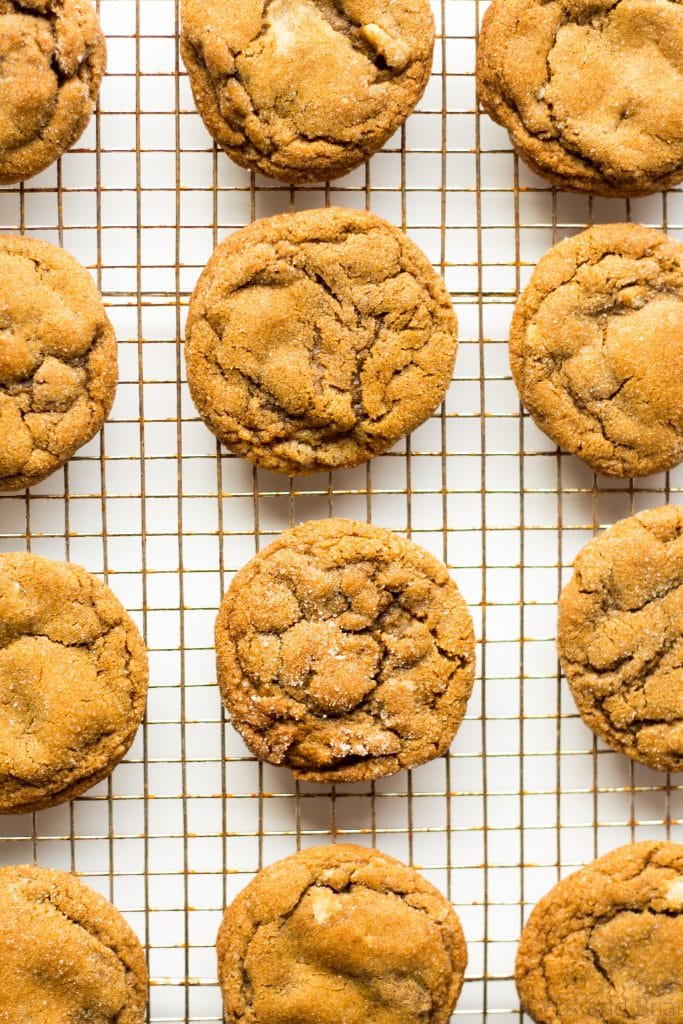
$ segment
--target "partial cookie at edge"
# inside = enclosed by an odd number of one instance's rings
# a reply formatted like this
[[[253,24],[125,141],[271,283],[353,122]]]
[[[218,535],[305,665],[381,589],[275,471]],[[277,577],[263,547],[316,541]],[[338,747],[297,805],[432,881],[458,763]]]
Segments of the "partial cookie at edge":
[[[59,469],[100,430],[111,409],[118,380],[116,339],[97,287],[84,267],[63,249],[34,238],[0,235],[0,329],[4,335],[0,353],[0,432],[5,439],[0,454],[0,491],[14,491],[35,485]]]
[[[434,23],[428,0],[315,0],[273,0],[265,6],[260,0],[182,0],[181,49],[199,112],[214,139],[238,164],[285,181],[298,184],[340,177],[366,161],[392,136],[418,103],[430,76],[434,43]]]
[[[143,717],[147,692],[148,671],[146,647],[135,626],[112,591],[80,566],[51,561],[31,553],[0,553],[0,805],[0,813],[27,813],[70,800],[109,775],[131,746]]]
[[[561,881],[537,904],[524,930],[518,950],[515,975],[522,1006],[538,1024],[662,1024],[677,1018],[683,995],[683,961],[677,954],[683,943],[683,846],[669,842],[639,842],[615,850]]]
[[[147,974],[145,958],[139,941],[124,919],[110,903],[79,880],[75,875],[35,866],[0,867],[0,990],[2,994],[2,1017],[9,1022],[32,1020],[39,1007],[41,1024],[63,1024],[67,1021],[88,1020],[95,1024],[144,1024],[147,999]]]
[[[683,771],[683,507],[671,505],[649,510],[621,521],[585,546],[576,558],[573,576],[561,594],[559,609],[558,645],[562,666],[583,719],[611,747],[652,768],[663,771]]]
[[[634,224],[597,225],[557,244],[540,260],[515,309],[510,332],[510,364],[522,401],[540,428],[564,450],[579,455],[597,472],[613,476],[648,475],[671,468],[683,460],[683,406],[679,384],[683,373],[683,245],[660,232]]]

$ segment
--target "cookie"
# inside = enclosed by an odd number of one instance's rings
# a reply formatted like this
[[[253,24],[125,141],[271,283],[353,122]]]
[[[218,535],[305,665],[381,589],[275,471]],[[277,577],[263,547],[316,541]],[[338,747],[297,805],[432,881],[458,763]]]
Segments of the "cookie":
[[[353,467],[385,451],[428,418],[443,399],[451,380],[457,347],[457,323],[446,288],[422,252],[401,231],[370,213],[332,208],[278,216],[260,221],[234,234],[219,245],[199,281],[190,304],[186,338],[187,375],[193,399],[206,424],[226,446],[260,466],[291,475]]]
[[[365,162],[385,144],[410,115],[425,90],[431,72],[435,35],[429,0],[268,0],[182,0],[181,52],[188,71],[197,108],[213,138],[237,164],[287,182],[300,184],[340,177]]]
[[[683,459],[683,406],[680,381],[683,377],[683,245],[657,231],[629,223],[596,226],[556,245],[541,259],[515,309],[510,333],[510,356],[512,371],[523,403],[539,427],[565,451],[579,455],[595,472],[617,477],[644,476],[671,469]]]
[[[5,441],[0,448],[0,491],[13,491],[36,485],[66,463],[71,456],[99,432],[114,402],[118,378],[116,337],[104,310],[100,294],[88,272],[64,250],[37,239],[0,235],[0,434]]]
[[[563,669],[585,724],[613,748],[653,768],[665,771],[683,771],[683,506],[670,505],[645,511],[619,522],[584,547],[575,560],[573,577],[563,590],[559,605],[558,646]]]
[[[0,813],[24,813],[68,801],[106,777],[130,748],[144,713],[148,675],[146,648],[134,624],[110,589],[81,567],[25,553],[0,553]]]
[[[59,871],[30,866],[12,866],[0,868],[0,1023],[11,1024],[28,1021],[44,1024],[144,1024],[147,999],[147,973],[144,955],[139,941],[124,919],[109,902],[72,875]]]
[[[473,684],[475,666],[473,624],[467,607],[444,565],[423,549],[381,528],[347,520],[310,521],[284,533],[238,572],[222,603],[216,623],[218,682],[233,723],[251,750],[263,760],[290,768],[297,778],[315,782],[336,783],[375,779],[425,762],[447,751],[463,717]]]
[[[39,173],[54,162],[80,138],[93,113],[106,64],[106,45],[93,4],[88,0],[0,0],[0,185],[23,181]]]
[[[683,988],[683,846],[663,841],[635,843],[615,850],[561,881],[537,904],[523,932],[516,963],[516,982],[523,1007],[538,1024],[667,1024],[681,1019]]]
[[[459,920],[446,898],[413,869],[373,849],[346,844],[308,848],[261,871],[226,911],[217,941],[220,980],[224,998],[227,1024],[339,1024],[446,1024],[460,992],[468,956]]]
[[[477,63],[479,101],[492,118],[509,131],[514,148],[531,169],[560,188],[611,196],[640,196],[669,188],[683,180],[683,106],[680,101],[683,70],[683,9],[677,0],[494,0],[484,16]]]

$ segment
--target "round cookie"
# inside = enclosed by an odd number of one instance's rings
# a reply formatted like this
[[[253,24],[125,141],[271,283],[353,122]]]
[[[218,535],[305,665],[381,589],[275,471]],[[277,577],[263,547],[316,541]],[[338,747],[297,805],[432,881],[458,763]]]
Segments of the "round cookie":
[[[379,778],[423,763],[446,752],[456,733],[472,689],[475,669],[473,624],[466,605],[445,567],[427,551],[383,529],[343,519],[307,522],[284,533],[238,572],[222,602],[216,625],[218,681],[233,723],[251,750],[263,760],[290,768],[298,779],[335,784]]]
[[[111,590],[80,566],[57,562],[27,553],[0,554],[0,813],[25,813],[69,801],[109,775],[131,745],[144,714],[148,675],[146,648],[135,626]]]
[[[350,845],[311,847],[262,870],[227,909],[218,935],[217,950],[227,1024],[295,1024],[446,1024],[460,992],[468,956],[459,920],[446,898],[413,869],[373,849]]]
[[[4,437],[0,452],[0,491],[19,490],[36,484],[61,467],[82,446],[99,432],[113,404],[118,377],[116,336],[104,310],[101,295],[87,271],[67,252],[41,240],[0,234],[0,436]]]
[[[191,300],[186,335],[186,355],[189,385],[198,410],[210,429],[234,452],[263,467],[292,475],[352,467],[385,451],[427,419],[443,399],[451,380],[457,347],[457,323],[446,288],[422,252],[400,230],[368,212],[330,208],[263,219],[229,237],[219,245],[199,281]]]
[[[106,45],[93,4],[88,0],[0,0],[0,184],[10,184],[26,180],[48,167],[77,141],[85,129],[93,113],[106,64]]]
[[[523,1007],[538,1024],[664,1024],[679,1019],[683,998],[683,846],[663,841],[635,843],[615,850],[561,881],[537,904],[523,932],[517,956],[516,983]]]
[[[621,521],[585,546],[576,558],[573,577],[564,589],[559,602],[558,646],[563,669],[584,722],[613,748],[653,768],[665,771],[683,771],[683,506],[672,505],[649,510]]]
[[[629,223],[596,226],[556,245],[542,258],[517,304],[511,325],[510,362],[522,401],[539,427],[565,451],[579,455],[596,472],[619,477],[644,476],[667,470],[683,460],[683,406],[680,383],[683,373],[683,245],[657,231]]]
[[[509,131],[515,150],[534,171],[558,187],[608,196],[639,196],[666,189],[683,180],[683,106],[680,101],[683,84],[683,7],[675,0],[494,0],[484,16],[480,39],[477,73],[479,99],[490,116]]]
[[[10,1024],[21,1021],[49,1024],[144,1024],[147,999],[147,973],[144,955],[139,941],[124,919],[110,903],[71,874],[32,866],[13,866],[0,868],[0,991],[2,995],[0,1019]]]
[[[196,105],[211,135],[230,157],[240,165],[287,182],[300,184],[340,177],[365,162],[387,142],[413,110],[425,90],[431,72],[435,35],[429,0],[268,0],[182,0],[181,52],[188,71]]]

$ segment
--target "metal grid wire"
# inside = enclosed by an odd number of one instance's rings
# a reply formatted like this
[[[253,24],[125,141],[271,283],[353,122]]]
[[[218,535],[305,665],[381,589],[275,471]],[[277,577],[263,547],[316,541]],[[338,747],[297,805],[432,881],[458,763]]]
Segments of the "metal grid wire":
[[[213,147],[194,106],[177,48],[178,0],[98,0],[109,47],[109,68],[98,112],[79,145],[58,164],[24,186],[0,190],[0,227],[61,243],[93,270],[119,337],[121,381],[115,408],[102,434],[57,474],[29,493],[0,497],[0,549],[24,549],[79,562],[109,581],[145,633],[152,658],[148,717],[129,755],[108,780],[66,807],[0,821],[0,862],[31,862],[75,870],[119,906],[147,946],[151,979],[150,1022],[217,1022],[222,1019],[213,945],[223,907],[259,867],[306,845],[343,839],[373,845],[416,865],[454,901],[467,934],[471,963],[455,1019],[466,1023],[521,1020],[511,972],[520,928],[532,905],[563,873],[630,838],[679,835],[683,788],[673,779],[642,768],[598,744],[580,721],[558,669],[554,642],[556,601],[575,552],[602,526],[643,507],[681,500],[683,471],[629,482],[596,477],[578,459],[560,454],[522,413],[509,370],[506,341],[512,307],[535,262],[552,243],[592,222],[633,218],[683,236],[683,192],[629,202],[570,196],[547,187],[512,156],[507,135],[476,109],[473,59],[483,4],[475,0],[435,0],[438,34],[433,78],[418,111],[371,165],[325,187],[291,189],[240,170]],[[451,289],[462,328],[456,377],[444,407],[406,442],[361,469],[293,481],[254,468],[220,450],[196,415],[186,388],[181,341],[188,296],[216,241],[253,218],[328,203],[368,208],[403,226],[425,250]],[[451,754],[428,765],[374,784],[331,788],[293,782],[288,772],[257,763],[224,720],[216,687],[211,628],[219,600],[232,575],[255,551],[290,523],[331,514],[366,519],[412,536],[446,561],[469,602],[479,635],[477,687]]]

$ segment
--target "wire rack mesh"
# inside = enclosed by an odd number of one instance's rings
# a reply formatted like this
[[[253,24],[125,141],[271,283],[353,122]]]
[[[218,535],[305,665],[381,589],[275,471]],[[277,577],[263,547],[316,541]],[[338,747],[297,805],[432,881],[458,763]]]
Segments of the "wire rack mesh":
[[[476,109],[474,66],[478,27],[485,5],[477,0],[434,0],[438,34],[433,77],[418,111],[370,165],[331,185],[296,190],[240,170],[214,148],[195,110],[177,46],[178,0],[98,0],[109,47],[109,69],[96,116],[78,146],[56,165],[22,187],[0,189],[0,228],[61,243],[93,271],[118,334],[121,380],[115,407],[101,437],[82,450],[65,469],[26,494],[0,496],[0,550],[25,549],[82,563],[109,581],[147,637],[152,662],[148,716],[130,753],[110,779],[67,806],[0,821],[0,863],[33,862],[77,871],[121,909],[146,945],[151,979],[149,1020],[155,1024],[222,1020],[213,943],[223,907],[259,867],[306,845],[343,839],[378,847],[415,865],[453,900],[467,933],[471,963],[455,1020],[472,1023],[521,1021],[512,975],[516,941],[529,908],[563,873],[628,839],[679,835],[683,790],[678,780],[647,770],[597,744],[580,720],[558,669],[554,642],[556,598],[577,550],[601,527],[644,507],[681,500],[683,471],[629,482],[596,477],[578,459],[560,454],[522,412],[509,370],[506,341],[512,307],[535,262],[551,244],[593,222],[632,218],[683,236],[683,192],[628,202],[568,195],[549,188],[513,157],[507,135]],[[447,280],[460,319],[461,339],[456,376],[444,407],[406,441],[364,468],[292,481],[251,467],[218,448],[188,399],[181,341],[188,297],[217,240],[258,216],[326,204],[368,208],[404,227]],[[332,514],[370,520],[411,536],[445,560],[470,604],[479,636],[477,684],[465,720],[449,756],[377,783],[333,788],[294,783],[288,772],[257,763],[225,721],[215,684],[212,627],[219,600],[232,575],[256,550],[291,523]]]

